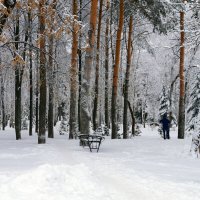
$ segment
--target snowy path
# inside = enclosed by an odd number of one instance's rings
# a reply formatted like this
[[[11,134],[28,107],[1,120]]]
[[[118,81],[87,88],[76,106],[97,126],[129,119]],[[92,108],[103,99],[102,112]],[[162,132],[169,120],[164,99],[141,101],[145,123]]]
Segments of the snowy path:
[[[37,136],[30,137],[24,132],[21,141],[15,141],[14,131],[9,130],[4,133],[0,131],[0,200],[87,200],[163,200],[200,200],[200,160],[191,158],[186,152],[188,147],[185,140],[177,140],[175,131],[171,133],[172,139],[165,141],[159,137],[157,133],[147,128],[143,132],[142,136],[137,137],[131,140],[111,140],[107,138],[102,145],[99,153],[90,153],[87,148],[84,149],[78,146],[78,140],[69,141],[66,137],[57,135],[55,139],[47,139],[47,145],[37,145]]]

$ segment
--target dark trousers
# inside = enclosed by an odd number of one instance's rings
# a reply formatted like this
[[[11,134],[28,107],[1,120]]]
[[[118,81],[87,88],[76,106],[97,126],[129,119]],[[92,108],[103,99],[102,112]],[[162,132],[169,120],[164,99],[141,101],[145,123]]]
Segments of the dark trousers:
[[[163,128],[163,135],[164,139],[170,139],[169,133],[169,129],[167,129]]]

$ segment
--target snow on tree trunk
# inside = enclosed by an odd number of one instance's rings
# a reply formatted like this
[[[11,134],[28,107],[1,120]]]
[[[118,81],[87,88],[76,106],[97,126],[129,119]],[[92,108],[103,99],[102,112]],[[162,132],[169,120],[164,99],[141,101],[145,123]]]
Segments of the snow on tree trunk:
[[[91,3],[90,22],[90,27],[88,31],[88,40],[86,49],[85,62],[83,73],[83,78],[81,88],[80,110],[80,120],[81,118],[80,125],[80,130],[81,134],[89,134],[90,130],[91,113],[90,112],[91,103],[90,96],[90,86],[91,72],[92,68],[93,54],[95,39],[95,35],[97,16],[97,12],[98,0],[92,0]]]
[[[94,100],[93,117],[93,128],[95,131],[98,127],[99,126],[97,118],[98,107],[99,95],[99,63],[100,57],[99,59],[100,49],[100,41],[101,27],[102,11],[103,4],[103,0],[100,0],[99,19],[98,17],[98,26],[97,43],[96,60],[96,70],[95,87],[95,96]]]
[[[127,58],[127,65],[125,78],[124,93],[124,105],[123,122],[123,138],[126,139],[128,138],[128,121],[127,117],[128,111],[128,98],[129,88],[129,84],[130,70],[131,64],[132,48],[131,50],[132,38],[133,22],[133,16],[130,16],[129,23],[129,30],[128,41]]]

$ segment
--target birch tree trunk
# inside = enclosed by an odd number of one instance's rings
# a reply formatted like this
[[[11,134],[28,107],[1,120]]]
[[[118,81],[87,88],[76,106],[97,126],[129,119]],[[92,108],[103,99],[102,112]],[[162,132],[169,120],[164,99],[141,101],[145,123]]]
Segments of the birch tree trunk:
[[[119,68],[120,60],[121,42],[121,38],[123,29],[124,17],[124,0],[120,0],[120,5],[119,3],[120,8],[119,15],[119,23],[117,33],[116,44],[115,57],[115,61],[113,74],[113,78],[112,95],[112,104],[111,108],[112,118],[112,139],[116,139],[117,137],[117,119],[116,115],[117,99],[118,80]]]
[[[40,97],[39,102],[40,100],[39,107],[39,127],[38,140],[38,144],[42,144],[46,142],[45,134],[46,116],[46,66],[45,47],[45,35],[44,37],[45,31],[45,6],[46,0],[40,0],[39,5],[39,27],[40,33],[39,37],[40,47],[40,70],[39,68],[40,76]]]
[[[128,43],[127,56],[127,65],[125,78],[124,93],[124,105],[123,122],[123,139],[127,139],[128,137],[128,124],[127,119],[128,103],[129,86],[130,69],[131,65],[131,60],[132,52],[131,48],[132,40],[133,21],[133,16],[130,16],[129,25]]]
[[[99,93],[99,62],[100,46],[100,42],[101,26],[102,14],[103,0],[100,0],[100,7],[99,12],[98,25],[97,42],[96,59],[96,70],[95,87],[95,96],[94,100],[93,117],[93,128],[95,131],[98,127],[99,126],[97,118],[98,107]]]
[[[79,27],[78,23],[77,22],[78,18],[77,13],[78,6],[77,5],[77,0],[72,0],[72,4],[73,8],[72,7],[74,19],[73,26],[72,45],[71,64],[70,75],[71,80],[69,81],[71,82],[70,89],[70,111],[69,130],[69,139],[73,139],[76,134],[77,120],[76,113],[77,115],[77,87],[78,89],[77,82],[77,75],[78,71],[77,66],[78,62],[77,61],[78,43]]]
[[[81,134],[89,134],[90,128],[90,123],[91,119],[90,108],[91,104],[90,99],[90,83],[93,57],[93,53],[95,41],[95,35],[97,16],[97,12],[98,0],[91,0],[90,22],[90,26],[88,32],[88,38],[86,51],[85,62],[84,67],[82,84],[81,89],[81,93],[80,112],[80,117],[81,119],[80,124],[80,128]]]

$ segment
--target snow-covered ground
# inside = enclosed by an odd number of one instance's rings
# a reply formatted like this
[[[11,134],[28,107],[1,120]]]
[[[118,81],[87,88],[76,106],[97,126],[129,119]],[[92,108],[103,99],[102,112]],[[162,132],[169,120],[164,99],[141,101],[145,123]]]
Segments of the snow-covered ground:
[[[90,153],[88,149],[80,147],[78,140],[68,140],[66,136],[55,135],[55,139],[47,139],[47,144],[43,145],[37,145],[37,135],[29,137],[27,131],[23,132],[21,141],[16,141],[15,138],[14,130],[0,131],[0,200],[200,200],[200,159],[192,158],[189,154],[190,140],[177,140],[177,132],[171,132],[171,140],[163,140],[158,134],[155,129],[153,132],[150,128],[142,129],[142,135],[129,140],[111,140],[107,137],[101,147],[99,153],[94,152]]]

